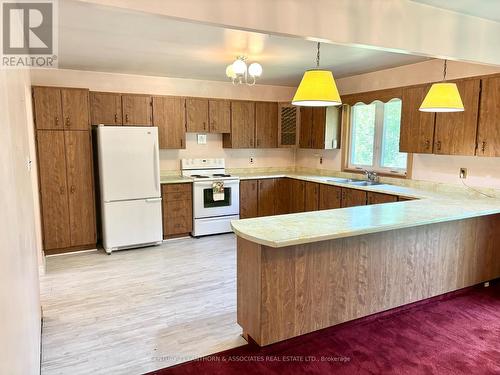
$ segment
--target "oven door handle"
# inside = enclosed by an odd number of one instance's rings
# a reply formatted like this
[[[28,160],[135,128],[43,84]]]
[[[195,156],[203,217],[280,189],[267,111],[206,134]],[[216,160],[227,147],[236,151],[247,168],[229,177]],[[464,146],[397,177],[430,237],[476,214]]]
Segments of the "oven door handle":
[[[194,182],[194,186],[205,187],[212,187],[214,182],[219,182],[219,180],[213,180],[215,181],[196,181]],[[230,187],[239,185],[239,181],[228,181],[220,180],[220,181],[224,183],[224,187]]]

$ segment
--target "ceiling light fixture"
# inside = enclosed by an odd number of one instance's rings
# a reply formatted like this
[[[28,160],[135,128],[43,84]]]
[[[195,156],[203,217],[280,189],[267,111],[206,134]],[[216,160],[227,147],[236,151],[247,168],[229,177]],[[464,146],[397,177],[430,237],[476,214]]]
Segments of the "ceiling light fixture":
[[[444,61],[443,81],[432,85],[425,97],[419,109],[420,111],[427,112],[459,112],[464,111],[464,108],[462,100],[456,84],[454,83],[446,82],[447,64],[447,60]]]
[[[333,75],[331,71],[325,70],[319,68],[320,60],[320,44],[318,41],[317,47],[316,69],[307,70],[304,74],[298,88],[292,101],[292,105],[313,107],[332,106],[337,106],[342,104],[341,100]]]
[[[247,68],[246,60],[248,59],[244,56],[238,56],[238,58],[231,64],[226,67],[226,76],[231,79],[233,84],[242,84],[244,83],[250,86],[256,85],[256,78],[261,76],[263,71],[262,67],[259,63],[255,62],[251,63]]]

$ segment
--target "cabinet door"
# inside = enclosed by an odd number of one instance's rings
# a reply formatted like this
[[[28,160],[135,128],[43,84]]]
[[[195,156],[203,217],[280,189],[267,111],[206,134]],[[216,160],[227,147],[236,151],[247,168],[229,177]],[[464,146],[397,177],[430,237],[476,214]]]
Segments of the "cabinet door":
[[[258,217],[258,180],[241,180],[240,183],[240,219]]]
[[[474,155],[476,146],[476,136],[478,120],[480,81],[478,78],[473,80],[464,80],[456,82],[464,105],[465,111],[461,112],[447,113],[436,113],[436,119],[434,149],[434,154],[455,155]]]
[[[481,97],[480,112],[478,130],[478,146],[476,151],[476,155],[481,156],[497,157],[500,156],[500,77],[495,77],[482,80]]]
[[[367,194],[365,191],[353,189],[346,188],[342,188],[342,207],[352,207],[357,206],[366,205],[367,201]]]
[[[305,181],[296,180],[294,179],[290,179],[290,213],[304,212],[305,206]]]
[[[186,123],[188,132],[209,132],[208,113],[208,99],[198,98],[186,98]]]
[[[255,128],[256,148],[278,148],[278,107],[277,103],[269,102],[255,102]]]
[[[63,129],[62,105],[61,100],[61,92],[59,88],[41,87],[34,87],[33,92],[34,110],[36,129]]]
[[[186,234],[192,231],[192,223],[193,219],[192,214],[192,183],[184,183],[182,184],[162,185],[163,233],[165,238],[182,234]]]
[[[94,196],[93,164],[92,159],[91,137],[89,131],[64,131],[66,155],[67,177],[69,196],[69,219],[71,246],[77,246],[95,244],[96,240],[95,205]]]
[[[237,101],[231,101],[231,127],[230,142],[225,142],[224,147],[241,148],[255,148],[255,102]]]
[[[258,217],[265,216],[275,215],[275,179],[272,178],[268,179],[263,179],[259,180],[258,195]]]
[[[402,100],[402,107],[400,131],[400,143],[399,148],[400,152],[417,153],[432,153],[434,136],[435,113],[423,112],[419,111],[420,106],[430,88],[430,84],[425,86],[421,86],[403,89]]]
[[[300,119],[299,142],[299,148],[312,148],[312,139],[313,113],[313,107],[300,107]]]
[[[305,198],[304,209],[306,212],[309,211],[315,211],[319,209],[319,183],[305,182]]]
[[[209,130],[212,133],[230,133],[231,129],[231,108],[230,101],[226,100],[220,100],[210,99],[209,102],[209,123],[210,121]]]
[[[61,89],[63,118],[64,120],[64,128],[68,130],[90,130],[89,111],[89,91],[86,89],[66,89]]]
[[[152,126],[152,100],[151,96],[143,95],[122,95],[123,124],[131,126]]]
[[[44,250],[70,247],[70,242],[69,209],[68,204],[68,194],[66,174],[66,166],[64,132],[60,131],[54,131],[42,130],[37,132],[37,140],[39,176],[42,217],[43,236]]]
[[[153,125],[158,127],[159,147],[161,149],[185,149],[185,99],[180,97],[173,97],[163,96],[161,97],[153,97]]]
[[[90,92],[91,124],[96,125],[102,124],[107,125],[122,125],[122,111],[121,94],[116,93],[94,92]]]
[[[342,188],[336,186],[330,185],[320,184],[319,193],[319,210],[331,209],[342,208]]]
[[[287,178],[277,178],[275,184],[276,184],[275,189],[276,198],[275,203],[275,214],[277,215],[290,213],[291,186],[291,179]]]
[[[316,149],[325,149],[325,137],[326,115],[326,107],[317,107],[313,109],[311,136],[311,148]]]
[[[368,192],[367,195],[367,203],[368,205],[385,203],[396,202],[398,201],[398,196],[397,196],[386,194],[372,192]]]

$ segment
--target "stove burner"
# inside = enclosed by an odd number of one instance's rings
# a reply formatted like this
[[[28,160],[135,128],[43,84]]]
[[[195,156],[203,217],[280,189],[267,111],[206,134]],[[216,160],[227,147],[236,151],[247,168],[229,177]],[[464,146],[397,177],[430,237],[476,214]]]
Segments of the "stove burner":
[[[230,177],[232,176],[228,174],[218,173],[216,174],[211,175],[214,177]]]
[[[191,177],[198,178],[207,178],[210,176],[202,175],[194,174],[196,175],[191,175]]]

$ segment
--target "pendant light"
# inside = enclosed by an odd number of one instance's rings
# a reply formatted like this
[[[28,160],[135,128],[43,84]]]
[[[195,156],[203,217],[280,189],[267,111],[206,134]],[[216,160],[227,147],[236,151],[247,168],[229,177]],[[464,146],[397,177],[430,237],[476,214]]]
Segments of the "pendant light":
[[[422,103],[419,110],[425,112],[460,112],[465,110],[456,84],[454,83],[446,82],[447,64],[447,59],[444,63],[443,81],[439,83],[433,83]]]
[[[307,70],[304,74],[298,88],[292,101],[292,105],[301,106],[317,107],[328,106],[337,106],[342,104],[341,100],[332,72],[327,70],[323,70],[319,68],[320,58],[320,44],[318,41],[317,46],[317,52],[316,69]]]

